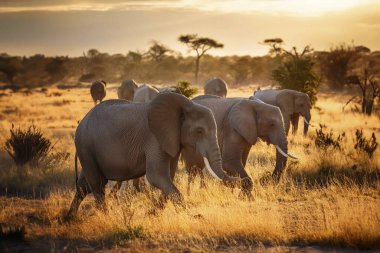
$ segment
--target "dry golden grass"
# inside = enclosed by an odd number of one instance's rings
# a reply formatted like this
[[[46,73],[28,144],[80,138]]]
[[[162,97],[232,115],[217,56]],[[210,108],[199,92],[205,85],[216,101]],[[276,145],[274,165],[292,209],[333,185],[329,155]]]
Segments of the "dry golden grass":
[[[300,158],[297,162],[289,160],[287,171],[279,184],[261,184],[261,179],[273,170],[275,160],[274,147],[259,143],[253,147],[246,168],[254,180],[253,201],[239,198],[239,190],[227,188],[207,177],[207,189],[201,189],[198,180],[192,188],[191,195],[186,195],[187,177],[181,165],[176,176],[176,184],[184,195],[186,208],[177,207],[170,203],[155,216],[148,214],[152,206],[152,198],[160,195],[156,190],[152,196],[143,193],[135,194],[128,188],[121,192],[118,200],[108,199],[108,213],[101,213],[95,209],[93,198],[89,197],[83,202],[77,218],[69,223],[62,223],[62,215],[68,208],[74,192],[73,156],[74,152],[73,135],[77,122],[93,105],[88,89],[59,90],[50,88],[46,93],[34,92],[29,95],[10,93],[0,98],[0,145],[4,144],[12,124],[26,126],[34,122],[53,142],[58,141],[55,149],[70,152],[72,158],[46,173],[18,171],[4,152],[0,153],[0,183],[2,187],[17,179],[13,186],[26,190],[33,186],[37,191],[42,188],[49,193],[46,198],[35,198],[0,197],[0,224],[26,225],[26,237],[48,251],[61,251],[66,244],[69,250],[80,250],[109,248],[113,249],[160,250],[232,251],[261,250],[269,246],[315,245],[371,249],[380,248],[380,162],[377,150],[372,159],[354,149],[354,131],[360,127],[368,138],[371,132],[379,133],[378,116],[367,117],[347,110],[342,114],[342,107],[348,98],[322,94],[312,114],[312,122],[325,124],[336,133],[345,132],[344,147],[340,150],[329,149],[325,151],[316,148],[314,144],[315,128],[310,129],[310,135],[304,139],[300,133],[295,137],[289,136],[289,151]],[[230,90],[230,96],[251,96],[253,86]],[[108,91],[107,99],[116,97],[115,89],[111,87]]]

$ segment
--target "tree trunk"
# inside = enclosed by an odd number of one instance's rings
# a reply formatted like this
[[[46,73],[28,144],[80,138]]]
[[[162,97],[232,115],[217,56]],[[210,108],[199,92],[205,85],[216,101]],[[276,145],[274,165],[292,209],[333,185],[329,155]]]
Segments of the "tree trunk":
[[[195,74],[195,79],[197,85],[198,83],[198,76],[199,72],[200,60],[201,57],[199,56],[198,55],[196,59]]]

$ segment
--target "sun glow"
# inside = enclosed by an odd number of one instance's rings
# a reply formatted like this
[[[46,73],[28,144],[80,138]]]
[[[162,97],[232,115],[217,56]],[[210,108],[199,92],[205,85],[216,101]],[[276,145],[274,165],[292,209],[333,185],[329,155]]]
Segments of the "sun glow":
[[[114,1],[110,2],[104,1],[84,1],[70,2],[66,4],[62,0],[62,4],[50,5],[45,2],[38,3],[34,5],[22,5],[10,2],[6,5],[0,6],[0,12],[36,11],[62,11],[89,10],[98,11],[121,10],[143,10],[166,9],[187,9],[209,11],[215,11],[239,13],[260,12],[275,14],[283,14],[305,16],[316,16],[335,11],[341,11],[358,6],[372,4],[376,4],[376,0],[295,0],[212,0],[208,1],[200,0],[167,0],[161,1],[142,0],[138,1]]]

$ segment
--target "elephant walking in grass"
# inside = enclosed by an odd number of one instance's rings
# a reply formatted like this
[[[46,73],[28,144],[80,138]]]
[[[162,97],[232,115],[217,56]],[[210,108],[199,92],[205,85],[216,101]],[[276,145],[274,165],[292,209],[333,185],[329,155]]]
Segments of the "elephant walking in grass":
[[[102,80],[98,80],[93,82],[90,88],[90,93],[95,104],[96,105],[99,100],[99,103],[102,102],[102,101],[106,95],[106,82]]]
[[[223,79],[219,78],[213,78],[209,80],[208,80],[205,85],[204,88],[204,94],[220,96],[221,97],[226,97],[228,91],[228,87],[226,82]]]
[[[124,99],[130,101],[132,101],[136,90],[137,90],[138,86],[136,82],[133,80],[124,80],[121,85],[118,89],[117,92],[119,100],[120,99]]]
[[[282,90],[259,90],[254,93],[254,98],[257,98],[266,103],[279,107],[282,113],[284,120],[286,134],[288,134],[290,128],[290,124],[293,126],[292,130],[293,134],[297,134],[299,117],[301,115],[304,119],[304,127],[303,134],[307,136],[308,129],[310,124],[311,114],[311,105],[309,96],[305,93],[287,89]]]
[[[293,157],[287,153],[288,151],[287,137],[285,133],[283,119],[279,108],[262,102],[248,99],[236,98],[223,98],[216,96],[204,95],[193,98],[193,102],[208,107],[213,113],[216,121],[218,132],[218,141],[222,154],[222,163],[223,169],[231,175],[242,177],[242,193],[250,198],[253,184],[251,179],[245,169],[246,163],[250,149],[256,143],[259,138],[268,143],[276,146],[276,162],[273,174],[273,179],[278,181],[286,165],[288,156]],[[187,168],[204,168],[203,160],[195,153],[186,153],[186,150],[182,153],[185,160]],[[194,175],[189,174],[188,191],[193,179]],[[191,157],[195,154],[198,157]]]
[[[194,157],[196,152],[203,158],[210,172],[221,181],[235,183],[240,179],[228,176],[222,169],[221,157],[216,135],[217,131],[214,117],[210,110],[189,100],[182,95],[171,93],[162,93],[149,103],[130,103],[124,100],[108,100],[94,107],[81,121],[77,128],[75,135],[75,144],[77,155],[82,166],[82,170],[77,180],[75,196],[66,217],[67,219],[74,216],[86,195],[92,192],[98,208],[105,210],[105,186],[109,180],[122,181],[137,178],[144,175],[148,183],[158,188],[163,192],[164,200],[170,199],[175,203],[180,203],[183,198],[173,181],[181,148]]]

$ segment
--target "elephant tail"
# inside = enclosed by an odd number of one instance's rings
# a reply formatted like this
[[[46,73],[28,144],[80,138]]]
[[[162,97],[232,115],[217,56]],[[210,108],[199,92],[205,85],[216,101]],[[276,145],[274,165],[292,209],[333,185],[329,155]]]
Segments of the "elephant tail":
[[[77,189],[78,186],[78,156],[76,151],[75,156],[75,185]]]

